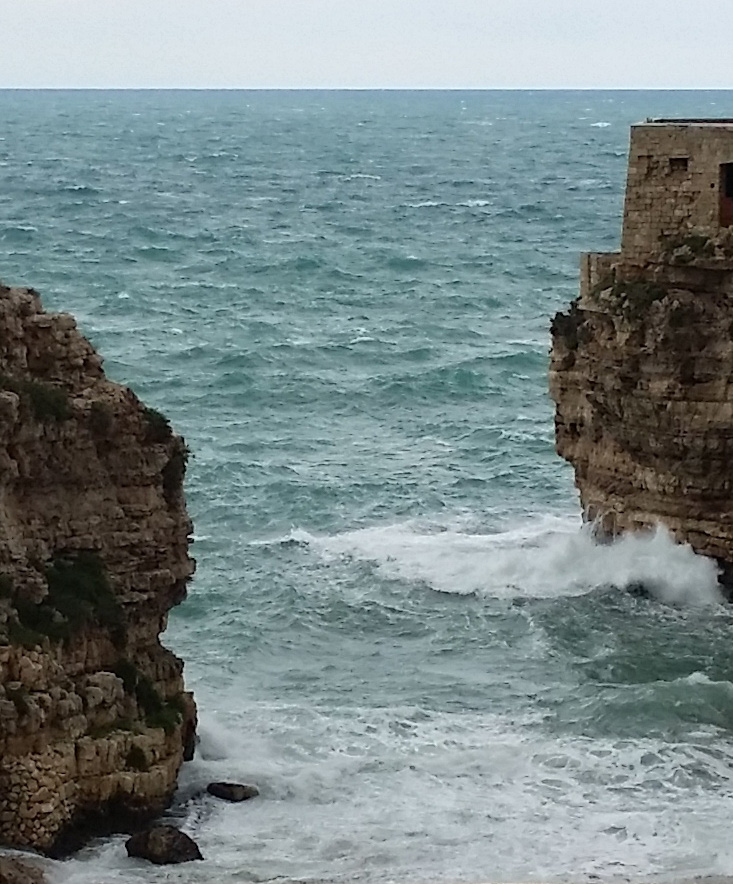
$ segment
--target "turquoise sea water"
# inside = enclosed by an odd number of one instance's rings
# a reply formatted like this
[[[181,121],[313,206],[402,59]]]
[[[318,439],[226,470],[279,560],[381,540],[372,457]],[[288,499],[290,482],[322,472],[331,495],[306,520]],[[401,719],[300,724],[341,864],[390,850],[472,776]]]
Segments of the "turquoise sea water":
[[[47,307],[71,311],[106,359],[106,370],[170,417],[193,451],[187,486],[199,567],[187,601],[172,616],[165,642],[185,659],[202,720],[199,757],[184,770],[176,817],[200,844],[206,863],[156,871],[126,859],[122,837],[105,841],[50,869],[57,882],[210,881],[447,882],[634,879],[733,871],[728,825],[733,789],[731,613],[716,602],[714,568],[662,536],[596,549],[581,529],[571,470],[553,452],[552,408],[546,392],[549,318],[576,294],[578,252],[614,249],[619,238],[629,124],[649,116],[733,116],[733,93],[534,93],[0,92],[0,278],[40,289]],[[202,785],[220,777],[258,783],[262,798],[237,807],[196,797]],[[641,577],[655,582],[655,598],[634,598],[623,587]]]

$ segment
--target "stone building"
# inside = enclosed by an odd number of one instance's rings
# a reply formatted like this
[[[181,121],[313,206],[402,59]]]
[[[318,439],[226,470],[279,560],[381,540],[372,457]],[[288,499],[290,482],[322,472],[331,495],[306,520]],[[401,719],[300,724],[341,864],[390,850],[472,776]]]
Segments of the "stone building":
[[[733,224],[733,120],[656,120],[632,127],[622,241],[622,252],[627,260],[643,262],[658,259],[665,251],[669,240],[692,234],[712,238]]]
[[[652,120],[632,127],[620,253],[586,253],[581,260],[580,296],[553,320],[549,388],[555,403],[556,450],[573,465],[584,514],[605,534],[649,529],[660,523],[696,551],[717,559],[733,599],[733,119]]]
[[[635,268],[644,269],[694,266],[721,271],[733,267],[733,119],[657,119],[632,126],[620,253],[587,253],[581,258],[581,297],[618,272],[619,265],[623,265],[623,278],[637,275]]]

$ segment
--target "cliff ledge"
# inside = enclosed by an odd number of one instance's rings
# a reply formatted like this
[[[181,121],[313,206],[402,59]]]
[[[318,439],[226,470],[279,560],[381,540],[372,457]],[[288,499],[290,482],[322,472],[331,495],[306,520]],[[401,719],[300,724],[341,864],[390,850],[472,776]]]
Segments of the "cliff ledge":
[[[78,847],[89,835],[130,828],[158,814],[171,800],[180,764],[193,753],[195,710],[192,696],[184,690],[181,661],[159,643],[171,607],[183,600],[194,563],[187,553],[191,528],[182,492],[187,452],[183,439],[173,433],[164,417],[143,405],[131,390],[106,379],[100,358],[78,330],[71,315],[45,313],[34,290],[0,286],[0,845],[37,849],[53,855]]]

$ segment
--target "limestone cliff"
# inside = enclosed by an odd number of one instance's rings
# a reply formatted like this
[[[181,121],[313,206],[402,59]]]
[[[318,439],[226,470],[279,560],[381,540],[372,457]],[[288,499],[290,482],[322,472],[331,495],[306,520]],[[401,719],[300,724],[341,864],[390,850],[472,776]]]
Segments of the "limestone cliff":
[[[188,450],[161,415],[143,405],[131,390],[106,379],[99,356],[77,330],[72,316],[45,313],[34,290],[0,287],[0,844],[36,848],[53,854],[78,845],[88,833],[119,830],[158,813],[169,803],[184,756],[192,752],[196,708],[182,681],[182,662],[158,642],[171,607],[183,600],[194,563],[187,553],[191,527],[181,491]]]
[[[657,121],[635,127],[632,136],[621,253],[588,255],[582,260],[580,296],[568,310],[553,319],[549,390],[556,404],[556,444],[558,452],[573,464],[583,510],[606,533],[643,529],[662,522],[678,540],[719,561],[728,583],[733,575],[733,211],[733,123],[729,121]]]

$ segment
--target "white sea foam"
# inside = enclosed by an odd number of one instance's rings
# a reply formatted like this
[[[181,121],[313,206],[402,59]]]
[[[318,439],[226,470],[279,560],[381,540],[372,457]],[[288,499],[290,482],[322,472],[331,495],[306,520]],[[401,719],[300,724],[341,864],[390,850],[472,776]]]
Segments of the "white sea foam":
[[[406,203],[404,207],[411,208],[435,208],[448,206],[449,204],[444,202],[429,200],[422,201],[413,203]]]
[[[54,884],[114,884],[134,881],[227,882],[271,879],[379,881],[476,881],[478,868],[491,869],[485,880],[557,880],[570,867],[579,881],[592,875],[608,880],[614,873],[647,878],[674,865],[695,874],[703,851],[705,869],[726,867],[724,808],[731,799],[731,746],[710,747],[710,734],[699,745],[677,746],[662,736],[634,740],[547,737],[540,731],[522,730],[522,723],[485,712],[429,712],[413,707],[349,708],[326,715],[315,708],[244,704],[233,691],[214,705],[236,709],[236,713],[218,713],[203,726],[200,758],[184,768],[180,797],[188,811],[177,823],[198,841],[207,862],[169,871],[126,858],[123,837],[113,838],[54,868]],[[257,781],[262,795],[255,801],[236,806],[194,796],[211,780],[226,777]],[[686,779],[705,770],[708,788],[689,790]],[[209,753],[213,729],[222,752],[213,759]]]
[[[324,537],[294,531],[292,539],[308,543],[326,557],[344,557],[373,562],[385,577],[425,583],[436,591],[459,594],[474,594],[490,597],[551,597],[581,595],[603,585],[623,587],[641,583],[653,595],[666,603],[684,605],[714,604],[720,601],[715,562],[694,554],[689,546],[676,544],[663,528],[646,534],[628,535],[608,545],[595,543],[591,529],[574,519],[544,517],[498,533],[468,533],[412,522],[367,528]]]
[[[435,708],[430,698],[424,705],[333,703],[306,696],[298,703],[274,696],[252,698],[250,678],[240,676],[226,686],[196,685],[201,717],[197,758],[183,768],[176,821],[200,846],[207,861],[176,870],[175,879],[186,884],[284,879],[350,881],[476,881],[478,869],[490,869],[493,880],[552,880],[571,867],[579,877],[649,876],[673,867],[690,873],[724,867],[729,858],[723,849],[711,856],[711,844],[724,844],[725,808],[733,795],[732,750],[709,725],[701,724],[693,742],[677,743],[666,737],[595,737],[546,731],[547,708],[531,703],[514,705],[508,715],[499,703],[480,708]],[[542,516],[503,531],[478,534],[468,517],[441,524],[413,521],[321,536],[296,528],[277,542],[302,545],[328,563],[353,560],[372,563],[384,577],[421,582],[440,592],[506,597],[574,595],[602,584],[653,580],[661,596],[693,603],[716,598],[714,566],[660,532],[599,547],[575,518]],[[54,884],[114,884],[171,881],[168,871],[153,869],[125,856],[124,837],[98,844],[53,871]],[[255,801],[233,806],[201,796],[207,782],[224,779],[257,783],[262,793]],[[671,680],[688,692],[718,688],[702,671]],[[364,678],[370,677],[370,662],[364,661]]]

